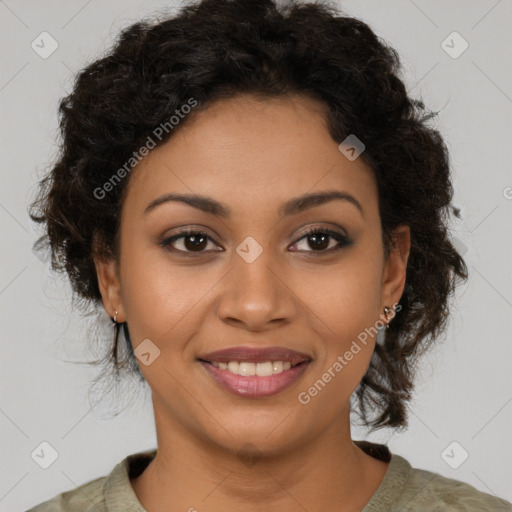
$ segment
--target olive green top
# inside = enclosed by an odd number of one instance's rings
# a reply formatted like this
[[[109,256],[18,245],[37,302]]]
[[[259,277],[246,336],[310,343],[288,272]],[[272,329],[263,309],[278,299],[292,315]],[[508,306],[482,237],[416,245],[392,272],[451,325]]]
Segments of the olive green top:
[[[376,491],[361,512],[502,512],[512,512],[512,504],[502,499],[480,491],[468,484],[429,471],[413,468],[406,459],[390,452],[387,446],[363,441],[353,441],[362,449],[371,456],[390,463],[384,478]],[[95,479],[72,490],[63,493],[29,510],[28,512],[146,512],[138,500],[129,480],[140,475],[156,454],[156,449],[130,455],[117,464],[109,475]]]

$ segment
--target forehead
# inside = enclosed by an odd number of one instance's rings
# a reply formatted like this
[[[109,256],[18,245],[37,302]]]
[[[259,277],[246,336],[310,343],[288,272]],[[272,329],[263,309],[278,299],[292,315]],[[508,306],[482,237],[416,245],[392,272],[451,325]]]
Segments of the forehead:
[[[132,170],[124,206],[141,213],[150,201],[167,192],[193,193],[214,197],[233,206],[233,210],[248,208],[264,201],[267,206],[311,191],[337,188],[360,197],[361,201],[376,201],[376,189],[372,171],[361,158],[351,161],[342,154],[327,128],[325,105],[307,97],[294,95],[261,100],[249,95],[240,95],[232,99],[217,101],[203,110],[192,112],[186,123],[176,131],[166,143],[154,149]]]

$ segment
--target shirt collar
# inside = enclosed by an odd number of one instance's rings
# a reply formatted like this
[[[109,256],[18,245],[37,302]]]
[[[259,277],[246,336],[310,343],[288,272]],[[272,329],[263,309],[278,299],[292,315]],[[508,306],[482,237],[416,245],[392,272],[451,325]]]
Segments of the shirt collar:
[[[140,475],[155,456],[157,449],[137,453],[128,456],[116,465],[105,481],[103,490],[107,512],[116,512],[120,510],[131,512],[146,512],[139,501],[130,483],[130,479]],[[366,441],[354,441],[365,453],[385,462],[391,462],[381,483],[362,512],[385,512],[391,509],[393,503],[401,493],[406,483],[412,468],[407,460],[395,454],[391,454],[387,446]]]
[[[138,500],[136,495],[130,482],[130,477],[138,476],[147,466],[156,455],[156,449],[129,455],[115,466],[111,473],[106,478],[103,489],[105,500],[106,510],[109,512],[116,512],[120,510],[132,512],[146,512]]]

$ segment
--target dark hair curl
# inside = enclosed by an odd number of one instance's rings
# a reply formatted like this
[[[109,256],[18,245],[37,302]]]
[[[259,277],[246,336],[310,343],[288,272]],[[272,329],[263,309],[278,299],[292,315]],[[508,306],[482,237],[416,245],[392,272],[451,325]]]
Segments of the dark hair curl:
[[[306,95],[324,104],[330,136],[338,143],[353,133],[367,146],[361,157],[373,170],[377,183],[385,253],[393,246],[393,229],[403,223],[411,229],[411,245],[405,289],[400,302],[401,309],[385,331],[384,341],[377,344],[368,370],[355,392],[362,421],[371,428],[407,426],[406,402],[411,399],[416,358],[445,330],[449,309],[448,300],[459,280],[467,280],[467,267],[447,235],[449,209],[459,218],[459,211],[451,205],[452,191],[448,150],[438,131],[426,124],[436,113],[426,110],[422,101],[409,98],[399,74],[401,68],[398,53],[374,34],[367,24],[355,18],[341,15],[334,7],[321,3],[301,3],[291,0],[278,5],[270,0],[205,0],[187,5],[177,14],[158,20],[144,19],[122,30],[109,54],[93,62],[77,74],[72,92],[60,101],[60,129],[63,140],[58,160],[40,183],[39,197],[31,206],[31,219],[45,224],[45,234],[36,243],[50,245],[52,270],[66,271],[76,296],[98,307],[101,301],[93,257],[118,258],[119,220],[127,178],[99,200],[94,194],[144,143],[156,127],[167,121],[191,96],[199,102],[196,110],[208,107],[212,102],[246,92],[263,99],[292,93]],[[117,370],[117,340],[111,357]],[[165,143],[175,130],[169,130],[157,144]],[[186,124],[192,114],[181,121],[176,130]],[[133,370],[140,372],[131,352]],[[128,329],[123,325],[129,347]]]

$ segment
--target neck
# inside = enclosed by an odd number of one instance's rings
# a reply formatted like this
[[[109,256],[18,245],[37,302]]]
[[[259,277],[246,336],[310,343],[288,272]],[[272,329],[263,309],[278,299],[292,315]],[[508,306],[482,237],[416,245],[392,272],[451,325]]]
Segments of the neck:
[[[389,464],[370,457],[354,444],[351,438],[349,417],[348,413],[342,415],[324,431],[302,441],[300,446],[289,446],[285,449],[276,449],[262,452],[249,442],[236,452],[214,444],[209,440],[199,438],[179,425],[155,413],[157,429],[158,447],[156,456],[143,473],[132,481],[132,486],[140,502],[148,512],[206,509],[210,512],[219,512],[231,508],[251,512],[260,510],[285,512],[303,509],[308,510],[332,509],[333,502],[337,504],[336,509],[344,512],[360,511],[369,500],[382,480]]]

